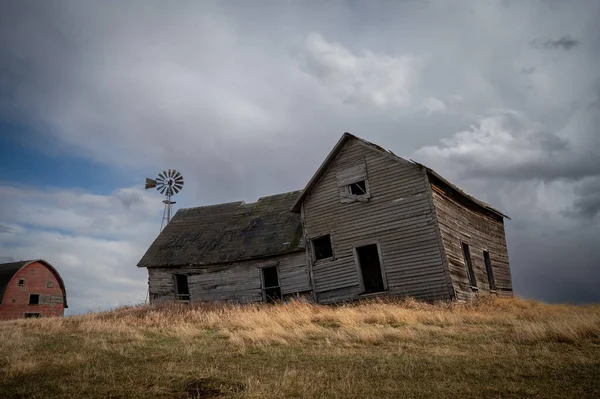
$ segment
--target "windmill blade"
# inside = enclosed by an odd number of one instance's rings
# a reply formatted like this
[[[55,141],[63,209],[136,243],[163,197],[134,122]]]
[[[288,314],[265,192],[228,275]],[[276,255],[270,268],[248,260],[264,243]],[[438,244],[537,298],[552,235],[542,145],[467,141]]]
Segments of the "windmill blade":
[[[175,183],[174,186],[176,188],[179,190],[181,190],[181,189],[183,185],[181,184]]]
[[[181,187],[175,186],[173,188],[174,194],[176,194],[180,191]]]
[[[156,189],[162,194],[164,194],[165,190],[169,187],[167,186],[163,186]]]
[[[158,174],[158,177],[162,179],[160,180],[165,180],[167,178],[166,173],[166,171],[164,170]]]
[[[173,177],[173,171],[175,170],[169,169],[168,170],[168,177],[171,178]]]
[[[153,188],[157,186],[157,181],[153,179],[146,178],[145,187],[145,189],[148,189]]]
[[[173,172],[175,172],[173,176],[174,179],[178,179],[182,177],[180,172],[176,171]]]

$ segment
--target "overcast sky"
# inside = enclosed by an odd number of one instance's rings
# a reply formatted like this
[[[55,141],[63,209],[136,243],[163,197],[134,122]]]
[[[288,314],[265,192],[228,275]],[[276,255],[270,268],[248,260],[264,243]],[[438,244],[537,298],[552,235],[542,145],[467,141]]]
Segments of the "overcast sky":
[[[311,1],[138,1],[110,2],[106,1],[0,1],[0,260],[44,258],[57,267],[66,281],[71,313],[144,301],[147,273],[135,266],[158,232],[163,211],[159,193],[143,191],[143,181],[165,168],[177,168],[185,177],[184,189],[176,198],[178,208],[238,200],[254,201],[261,196],[302,188],[345,130],[430,166],[465,189],[511,216],[506,228],[513,283],[518,295],[554,302],[600,302],[600,260],[600,6],[598,1]]]

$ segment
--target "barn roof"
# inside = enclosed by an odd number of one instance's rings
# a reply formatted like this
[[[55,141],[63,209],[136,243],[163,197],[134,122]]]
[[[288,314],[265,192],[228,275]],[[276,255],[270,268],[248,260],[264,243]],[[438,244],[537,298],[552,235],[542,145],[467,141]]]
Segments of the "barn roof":
[[[486,203],[468,194],[444,178],[432,169],[414,161],[410,161],[398,156],[391,151],[383,148],[362,138],[356,136],[350,133],[345,132],[330,152],[311,179],[307,184],[291,207],[292,212],[299,213],[303,202],[312,189],[327,170],[347,142],[353,139],[370,148],[386,155],[399,162],[406,163],[411,163],[425,169],[429,176],[433,176],[442,184],[469,202],[490,212],[500,217],[510,219],[509,217]]]
[[[300,191],[294,191],[260,198],[256,203],[237,202],[183,209],[179,210],[149,248],[138,264],[139,267],[150,267],[217,264],[276,255],[303,249],[300,215],[288,212]]]
[[[64,306],[67,309],[66,292],[63,280],[55,268],[51,264],[44,260],[40,259],[33,260],[28,260],[6,263],[0,264],[0,305],[2,302],[4,294],[13,277],[22,269],[31,264],[37,262],[44,264],[56,277],[63,292]]]

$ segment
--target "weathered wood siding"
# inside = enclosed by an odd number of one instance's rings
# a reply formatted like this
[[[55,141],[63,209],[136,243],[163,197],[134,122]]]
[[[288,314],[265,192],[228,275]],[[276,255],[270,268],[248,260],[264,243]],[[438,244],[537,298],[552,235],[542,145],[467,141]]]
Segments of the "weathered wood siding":
[[[173,302],[175,289],[174,284],[173,274],[187,274],[191,301],[225,301],[245,303],[263,301],[260,271],[260,267],[277,266],[279,274],[282,295],[286,295],[309,291],[311,290],[304,251],[298,251],[262,259],[241,261],[228,264],[198,267],[191,266],[178,268],[169,267],[165,268],[148,268],[150,297],[152,303]]]
[[[363,291],[360,270],[355,262],[353,248],[374,243],[379,243],[384,281],[390,294],[425,299],[450,299],[452,291],[450,279],[444,268],[441,244],[435,225],[435,218],[428,183],[424,173],[419,167],[409,162],[399,161],[389,154],[374,149],[356,140],[349,140],[303,202],[302,216],[307,242],[307,260],[313,276],[316,300],[322,302],[358,299]],[[366,173],[370,198],[348,202],[340,190],[340,181],[349,182],[347,174],[355,170],[359,173]],[[313,261],[310,239],[325,234],[330,234],[334,253],[334,260]]]
[[[432,184],[433,200],[449,269],[457,299],[469,299],[476,293],[489,293],[490,289],[485,266],[483,254],[484,249],[489,252],[494,277],[498,295],[512,295],[512,287],[503,219],[497,216],[460,202],[444,193],[444,189],[439,187]],[[468,272],[463,253],[462,242],[469,244],[474,272],[477,282],[478,290],[472,290],[468,276]]]

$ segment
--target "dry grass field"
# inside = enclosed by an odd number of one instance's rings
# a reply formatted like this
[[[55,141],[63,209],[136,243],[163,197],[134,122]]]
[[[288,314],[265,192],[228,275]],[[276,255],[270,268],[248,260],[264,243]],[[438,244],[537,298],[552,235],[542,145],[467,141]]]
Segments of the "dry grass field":
[[[0,322],[0,398],[160,398],[169,399],[225,397],[240,398],[600,398],[600,306],[551,305],[519,299],[485,299],[473,304],[426,304],[413,301],[373,301],[335,307],[328,307],[297,302],[274,305],[175,305],[160,307],[139,306],[73,317]]]

